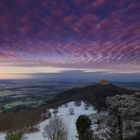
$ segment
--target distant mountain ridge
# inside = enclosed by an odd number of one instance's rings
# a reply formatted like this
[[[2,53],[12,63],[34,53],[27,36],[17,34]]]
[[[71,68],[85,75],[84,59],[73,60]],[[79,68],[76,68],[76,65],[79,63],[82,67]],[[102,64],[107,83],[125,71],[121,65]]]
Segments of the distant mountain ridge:
[[[105,80],[101,80],[100,82],[94,85],[87,86],[78,88],[73,88],[69,90],[67,90],[58,94],[54,97],[53,101],[50,101],[49,104],[50,106],[56,104],[56,105],[60,105],[62,104],[70,101],[81,100],[87,101],[93,105],[99,110],[105,109],[106,107],[106,99],[107,97],[111,97],[116,95],[129,94],[134,94],[135,92],[135,91],[128,89],[117,86]]]

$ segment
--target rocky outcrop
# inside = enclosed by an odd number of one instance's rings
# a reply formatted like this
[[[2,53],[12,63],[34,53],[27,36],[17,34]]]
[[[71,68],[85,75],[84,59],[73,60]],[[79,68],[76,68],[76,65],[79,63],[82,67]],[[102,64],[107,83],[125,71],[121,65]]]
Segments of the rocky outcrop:
[[[110,131],[110,126],[108,124],[108,120],[107,122],[108,117],[108,113],[107,112],[103,112],[103,111],[97,114],[94,114],[90,115],[90,117],[92,121],[92,127],[94,140],[110,140],[111,136]]]
[[[107,99],[108,112],[109,116],[110,126],[112,133],[117,137],[115,138],[120,140],[129,139],[133,139],[137,137],[140,132],[140,98],[138,93],[137,93],[133,95],[118,95],[114,97],[108,98]],[[140,134],[139,137],[140,139]]]
[[[108,109],[106,113],[102,112],[91,118],[94,118],[93,124],[95,126],[94,129],[94,134],[97,138],[99,140],[140,140],[140,93],[137,93],[133,95],[117,95],[113,97],[108,97],[106,101]]]
[[[105,80],[102,80],[98,83],[101,85],[106,85],[110,84],[109,81]]]

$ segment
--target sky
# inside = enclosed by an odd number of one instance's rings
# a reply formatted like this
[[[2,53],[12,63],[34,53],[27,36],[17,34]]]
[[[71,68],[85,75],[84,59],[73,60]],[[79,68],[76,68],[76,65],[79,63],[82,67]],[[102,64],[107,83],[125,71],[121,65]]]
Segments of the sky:
[[[140,0],[0,0],[0,79],[17,78],[29,78],[36,74],[55,73],[77,72],[88,73],[94,73],[123,74],[131,75],[132,74],[139,75],[140,71]]]

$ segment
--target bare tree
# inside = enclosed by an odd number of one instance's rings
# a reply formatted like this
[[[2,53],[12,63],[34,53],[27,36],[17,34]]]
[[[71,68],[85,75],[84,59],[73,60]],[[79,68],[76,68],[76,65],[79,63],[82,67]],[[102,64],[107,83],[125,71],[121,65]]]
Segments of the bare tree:
[[[52,118],[49,123],[44,129],[44,134],[46,134],[46,137],[50,140],[67,140],[67,130],[65,126],[65,125],[61,119],[57,118]]]

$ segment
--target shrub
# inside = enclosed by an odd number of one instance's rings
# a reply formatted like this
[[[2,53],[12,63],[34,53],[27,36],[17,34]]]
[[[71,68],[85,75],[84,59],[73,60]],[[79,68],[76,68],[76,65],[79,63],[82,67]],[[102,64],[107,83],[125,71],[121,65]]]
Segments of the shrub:
[[[72,115],[74,115],[74,109],[72,108],[69,109],[69,114]]]
[[[6,140],[22,140],[23,136],[23,133],[19,132],[10,132],[6,134],[5,139]]]

